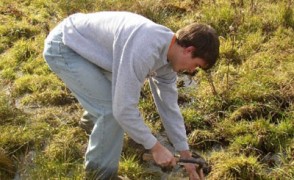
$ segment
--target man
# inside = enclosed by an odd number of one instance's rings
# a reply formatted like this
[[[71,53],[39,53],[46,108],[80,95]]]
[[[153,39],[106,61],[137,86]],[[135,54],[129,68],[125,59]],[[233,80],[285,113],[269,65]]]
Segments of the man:
[[[182,157],[187,158],[191,157],[184,124],[177,101],[177,93],[176,84],[177,72],[187,72],[193,74],[196,67],[207,69],[214,65],[219,53],[219,41],[215,31],[209,26],[198,24],[193,24],[181,29],[175,34],[169,29],[142,16],[128,12],[100,12],[87,14],[78,13],[70,16],[57,26],[48,36],[45,42],[44,57],[50,67],[64,82],[81,104],[86,111],[84,118],[92,120],[94,126],[89,138],[89,142],[85,157],[85,167],[88,172],[95,171],[97,179],[109,179],[116,176],[123,140],[124,131],[135,141],[150,150],[156,163],[162,166],[175,165],[175,159],[172,153],[158,142],[142,119],[137,106],[140,95],[140,90],[146,78],[148,78],[157,108],[170,141]],[[185,167],[189,174],[191,179],[196,179],[203,176],[202,172],[196,172],[194,165],[188,163]]]

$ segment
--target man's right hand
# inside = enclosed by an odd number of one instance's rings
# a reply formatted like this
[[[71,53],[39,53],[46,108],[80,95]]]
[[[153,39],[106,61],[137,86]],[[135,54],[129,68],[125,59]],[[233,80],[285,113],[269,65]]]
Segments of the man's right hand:
[[[157,164],[161,166],[175,166],[176,164],[176,160],[173,154],[166,148],[157,141],[157,143],[151,148],[151,152],[154,160],[156,163]]]

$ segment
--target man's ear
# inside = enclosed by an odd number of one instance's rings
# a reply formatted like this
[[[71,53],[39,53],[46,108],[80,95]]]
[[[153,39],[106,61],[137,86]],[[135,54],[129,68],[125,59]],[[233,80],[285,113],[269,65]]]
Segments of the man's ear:
[[[195,51],[197,49],[193,46],[189,46],[185,48],[184,52],[187,53],[191,53]]]

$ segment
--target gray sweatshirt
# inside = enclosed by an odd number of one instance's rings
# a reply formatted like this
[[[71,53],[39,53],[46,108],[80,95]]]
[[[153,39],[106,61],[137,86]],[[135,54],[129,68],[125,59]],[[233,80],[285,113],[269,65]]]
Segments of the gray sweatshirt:
[[[167,60],[167,53],[174,34],[171,30],[161,25],[157,24],[142,16],[127,12],[97,12],[99,13],[84,14],[80,13],[69,16],[63,23],[63,42],[83,57],[105,70],[112,73],[112,82],[113,114],[115,118],[128,135],[138,143],[149,149],[154,146],[157,140],[152,134],[149,128],[145,125],[137,107],[139,100],[141,88],[146,78],[148,78],[152,91],[153,96],[159,113],[168,136],[177,151],[188,150],[187,138],[183,120],[177,101],[178,96],[176,85],[176,74]]]

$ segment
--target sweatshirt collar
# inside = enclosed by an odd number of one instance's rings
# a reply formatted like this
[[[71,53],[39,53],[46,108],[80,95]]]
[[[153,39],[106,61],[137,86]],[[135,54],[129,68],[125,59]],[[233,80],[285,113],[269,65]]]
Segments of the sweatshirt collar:
[[[174,34],[169,45],[168,51],[166,52],[168,52],[175,43],[176,41],[176,37]],[[168,59],[166,59],[166,62],[165,60],[164,65],[167,64],[169,64],[170,63]]]
[[[176,40],[176,36],[174,35],[172,38],[171,42],[168,49],[169,51],[173,45],[174,45]]]

